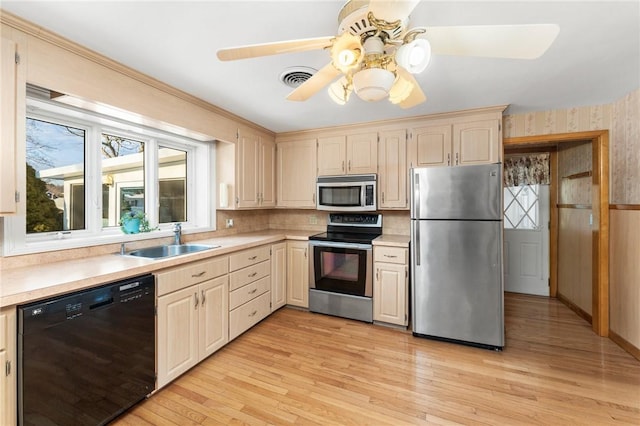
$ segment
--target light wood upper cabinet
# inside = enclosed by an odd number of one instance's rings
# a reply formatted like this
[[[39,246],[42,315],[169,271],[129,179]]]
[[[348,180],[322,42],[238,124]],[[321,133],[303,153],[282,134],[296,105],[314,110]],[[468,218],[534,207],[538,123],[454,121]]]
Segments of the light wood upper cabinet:
[[[222,200],[218,197],[218,207],[228,209],[250,209],[274,207],[276,202],[275,167],[275,143],[273,138],[246,129],[239,132],[236,144],[231,143],[219,142],[217,148],[217,163],[216,170],[218,183],[228,185],[228,199]]]
[[[380,209],[404,208],[408,207],[407,186],[406,143],[407,135],[406,130],[399,130],[380,132],[379,155],[378,194],[379,192],[378,205]]]
[[[316,172],[317,168],[316,155],[316,139],[305,139],[277,143],[277,206],[292,208],[316,208]]]
[[[340,136],[322,137],[318,139],[318,176],[353,174],[368,174],[377,172],[378,162],[377,145],[378,137],[377,132],[368,132],[370,133],[355,134],[344,136]]]
[[[413,128],[408,154],[410,167],[454,166],[495,163],[499,161],[502,147],[502,141],[500,127],[500,118],[492,119],[476,120],[472,117],[467,117],[463,119],[459,118],[450,123],[439,120],[435,123]]]
[[[501,152],[500,121],[496,119],[489,120],[473,121],[461,123],[457,123],[453,125],[453,137],[454,165],[466,165],[495,163],[499,161]]]
[[[452,127],[449,123],[444,125],[432,125],[413,129],[413,133],[412,148],[409,153],[409,167],[415,167],[442,166],[450,166],[452,155]]]
[[[12,214],[16,212],[16,148],[18,124],[17,120],[18,112],[24,110],[17,104],[25,101],[18,95],[19,79],[17,53],[17,44],[12,40],[2,37],[1,41],[0,60],[0,172],[0,215]]]

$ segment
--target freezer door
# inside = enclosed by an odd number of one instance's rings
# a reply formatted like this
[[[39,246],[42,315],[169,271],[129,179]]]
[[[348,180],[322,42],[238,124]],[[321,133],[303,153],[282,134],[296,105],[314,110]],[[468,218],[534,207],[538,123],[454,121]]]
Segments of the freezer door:
[[[502,221],[473,221],[411,220],[412,242],[411,246],[412,264],[412,291],[413,333],[496,347],[504,346],[503,284],[502,261]]]
[[[411,218],[420,219],[450,219],[473,220],[500,220],[502,215],[502,172],[501,163],[484,165],[451,167],[439,167],[415,168],[411,170],[412,201],[411,206]]]

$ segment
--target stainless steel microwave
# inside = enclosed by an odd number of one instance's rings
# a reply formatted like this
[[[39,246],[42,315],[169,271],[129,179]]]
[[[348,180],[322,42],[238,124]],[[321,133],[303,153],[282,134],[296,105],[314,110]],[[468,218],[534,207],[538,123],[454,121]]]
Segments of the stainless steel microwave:
[[[376,193],[377,195],[377,176],[374,174],[366,175],[326,176],[317,178],[317,199],[316,206],[318,210],[334,211],[338,212],[373,211],[377,211]]]

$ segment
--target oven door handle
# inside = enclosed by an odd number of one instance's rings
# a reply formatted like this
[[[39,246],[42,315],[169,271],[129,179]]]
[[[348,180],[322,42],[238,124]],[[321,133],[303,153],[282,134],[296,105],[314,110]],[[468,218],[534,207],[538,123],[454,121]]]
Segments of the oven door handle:
[[[350,249],[371,250],[373,245],[369,244],[347,243],[342,242],[322,241],[314,241],[310,241],[310,246],[315,247],[341,248]]]

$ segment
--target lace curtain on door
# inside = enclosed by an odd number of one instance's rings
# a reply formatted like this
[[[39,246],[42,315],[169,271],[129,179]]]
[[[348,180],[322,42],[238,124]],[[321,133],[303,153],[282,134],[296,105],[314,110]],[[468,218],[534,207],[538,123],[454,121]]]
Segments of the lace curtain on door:
[[[546,185],[550,184],[550,176],[549,153],[541,154],[522,154],[505,157],[503,166],[504,174],[504,187],[510,187],[541,184]]]

